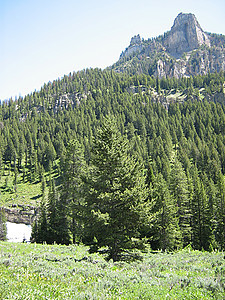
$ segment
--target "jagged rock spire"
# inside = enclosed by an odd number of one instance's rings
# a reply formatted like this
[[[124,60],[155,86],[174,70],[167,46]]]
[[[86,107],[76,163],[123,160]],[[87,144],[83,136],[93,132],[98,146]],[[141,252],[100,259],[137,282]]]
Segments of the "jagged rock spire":
[[[187,52],[195,49],[204,44],[210,47],[210,42],[207,34],[203,31],[194,14],[189,13],[189,14],[184,13],[180,13],[176,18],[173,25],[166,38],[164,44],[168,52],[175,56],[180,56],[183,52]]]

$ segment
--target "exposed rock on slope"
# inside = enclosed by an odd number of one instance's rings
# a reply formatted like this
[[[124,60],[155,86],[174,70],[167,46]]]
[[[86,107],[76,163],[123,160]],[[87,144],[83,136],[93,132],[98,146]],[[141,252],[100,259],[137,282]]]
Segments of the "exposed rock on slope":
[[[173,56],[178,57],[184,53],[184,52],[188,52],[198,48],[199,46],[203,45],[210,46],[210,41],[208,35],[204,33],[196,18],[193,14],[186,14],[180,13],[175,20],[173,25],[164,42],[164,44],[168,52],[172,54]]]
[[[139,33],[138,35],[131,38],[131,40],[129,48],[127,48],[127,52],[126,55],[129,55],[133,53],[134,52],[136,52],[142,50],[143,46]]]
[[[201,74],[201,75],[217,71],[225,70],[225,36],[216,34],[212,34],[204,32],[201,27],[196,18],[193,14],[188,14],[180,13],[175,20],[173,25],[170,31],[159,37],[146,40],[141,39],[140,35],[137,35],[132,38],[129,46],[121,53],[119,61],[112,66],[111,68],[118,72],[127,72],[132,74],[141,73],[157,76],[161,78],[165,76],[174,76],[178,78],[183,76],[187,76]]]
[[[34,207],[27,205],[28,206],[18,205],[10,208],[3,208],[5,213],[6,220],[9,222],[17,223],[21,223],[29,225],[33,223],[34,218],[37,213],[37,209]]]

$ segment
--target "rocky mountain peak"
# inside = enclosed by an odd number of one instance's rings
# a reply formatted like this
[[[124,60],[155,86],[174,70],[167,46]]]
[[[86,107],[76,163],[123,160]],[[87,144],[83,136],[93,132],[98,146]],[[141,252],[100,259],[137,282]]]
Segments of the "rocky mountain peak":
[[[176,18],[173,25],[171,29],[168,33],[166,38],[164,44],[168,52],[175,56],[175,57],[179,57],[183,52],[187,52],[196,49],[200,46],[204,44],[210,47],[210,42],[209,38],[205,32],[203,31],[194,14],[188,13],[190,14],[180,13]]]
[[[136,35],[133,37],[131,39],[130,45],[139,44],[141,44],[141,38],[139,34],[137,35]]]
[[[124,52],[121,53],[120,57],[128,56],[135,52],[140,51],[142,50],[143,46],[142,40],[139,34],[137,35],[136,35],[131,38],[130,45],[126,48]]]
[[[185,76],[187,77],[199,74],[203,75],[212,72],[218,72],[225,70],[225,35],[221,35],[209,33],[205,33],[198,22],[194,14],[188,13],[180,13],[175,19],[171,30],[155,38],[150,38],[147,40],[142,39],[139,34],[132,37],[129,46],[121,53],[120,58],[111,68],[118,72],[143,73],[160,77],[174,77],[179,78]]]

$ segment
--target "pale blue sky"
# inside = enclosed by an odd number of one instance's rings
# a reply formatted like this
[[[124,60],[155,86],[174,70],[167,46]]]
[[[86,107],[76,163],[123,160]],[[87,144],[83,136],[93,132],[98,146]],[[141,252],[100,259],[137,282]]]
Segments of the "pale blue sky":
[[[121,52],[129,45],[131,37],[138,33],[145,39],[162,34],[170,29],[176,16],[181,12],[195,14],[204,31],[225,34],[225,0],[191,0],[187,1],[177,0],[137,0],[109,0],[83,0],[79,1],[75,0],[0,0],[0,99],[14,98],[40,89],[43,84],[69,73],[91,67],[105,68],[117,61]]]

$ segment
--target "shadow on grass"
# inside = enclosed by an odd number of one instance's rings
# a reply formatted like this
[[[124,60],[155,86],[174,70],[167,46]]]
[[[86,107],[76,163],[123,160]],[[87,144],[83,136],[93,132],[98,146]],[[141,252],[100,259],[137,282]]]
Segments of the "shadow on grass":
[[[122,253],[121,252],[119,259],[121,261],[130,262],[137,261],[141,261],[143,260],[143,256],[140,253],[127,251]]]
[[[118,254],[117,259],[113,262],[120,262],[118,261],[129,262],[127,263],[131,262],[138,261],[143,261],[143,254],[142,256],[140,252],[131,251],[127,250]],[[97,251],[99,254],[105,255],[105,260],[108,261],[111,259],[110,252],[109,250],[106,249]]]
[[[39,199],[42,195],[43,194],[39,194],[39,195],[34,196],[29,199],[35,200]]]
[[[5,186],[7,187],[4,186],[0,188],[2,189],[2,190],[7,193],[12,193],[13,192],[13,188],[11,187]]]

